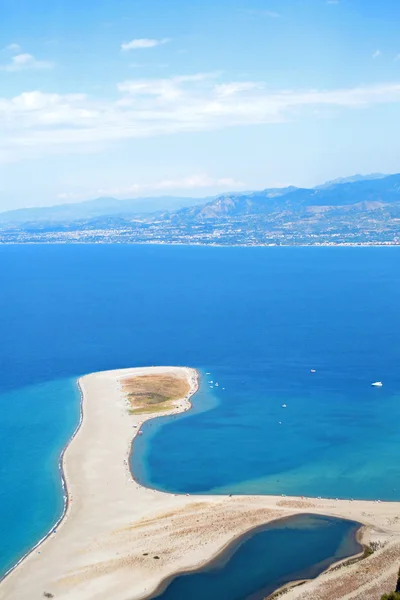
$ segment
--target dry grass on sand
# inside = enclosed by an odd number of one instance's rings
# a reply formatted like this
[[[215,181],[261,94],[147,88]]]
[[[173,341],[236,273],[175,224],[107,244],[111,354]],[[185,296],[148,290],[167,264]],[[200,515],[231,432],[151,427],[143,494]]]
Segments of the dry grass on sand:
[[[130,413],[135,414],[162,412],[171,408],[174,402],[183,398],[189,394],[190,390],[190,386],[186,377],[182,377],[166,373],[168,374],[138,376],[126,379],[122,381],[122,388],[128,399],[130,404]]]
[[[83,415],[81,427],[65,451],[63,466],[70,501],[64,519],[39,547],[35,548],[0,584],[0,600],[43,600],[45,592],[57,600],[138,600],[150,597],[162,582],[178,573],[201,568],[231,542],[253,528],[277,518],[304,513],[322,514],[350,519],[364,524],[361,541],[368,545],[376,544],[377,550],[360,562],[334,567],[323,575],[283,594],[282,600],[378,600],[382,594],[394,589],[400,560],[400,502],[376,502],[268,496],[218,496],[173,495],[142,487],[132,477],[129,466],[129,454],[132,450],[132,438],[139,434],[142,423],[152,418],[154,412],[169,403],[173,409],[163,410],[164,414],[177,414],[189,408],[191,395],[197,390],[197,374],[192,368],[152,367],[119,370],[91,374],[80,379]],[[129,394],[129,409],[146,411],[147,415],[129,414],[127,407]]]

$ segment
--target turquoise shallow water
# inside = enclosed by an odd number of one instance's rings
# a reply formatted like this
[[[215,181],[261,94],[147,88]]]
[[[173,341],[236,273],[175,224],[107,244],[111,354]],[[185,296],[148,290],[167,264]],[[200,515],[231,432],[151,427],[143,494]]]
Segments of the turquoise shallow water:
[[[276,589],[289,582],[316,577],[331,564],[360,552],[363,548],[356,540],[356,532],[359,525],[353,522],[314,515],[299,515],[267,525],[256,533],[252,533],[242,539],[240,545],[235,545],[215,562],[198,571],[178,576],[171,581],[164,591],[154,596],[158,600],[202,600],[206,598],[218,598],[218,600],[262,600]]]
[[[99,370],[154,364],[191,365],[202,372],[203,386],[194,399],[194,410],[182,416],[152,421],[135,445],[134,468],[143,482],[161,489],[182,492],[279,493],[363,498],[400,499],[399,475],[400,365],[400,248],[228,248],[125,246],[4,246],[0,248],[0,335],[0,574],[46,533],[63,508],[58,466],[59,453],[75,429],[79,416],[79,395],[74,381],[78,375]],[[385,382],[381,390],[370,387],[375,379]],[[220,387],[211,389],[206,382],[219,380]]]
[[[399,469],[395,456],[400,450],[400,438],[396,424],[400,414],[400,398],[397,394],[389,397],[370,387],[370,382],[364,381],[357,387],[352,385],[352,395],[334,394],[328,389],[321,390],[320,376],[305,375],[303,396],[284,394],[277,391],[269,397],[265,390],[256,391],[256,384],[243,372],[243,387],[218,391],[211,390],[203,371],[201,379],[201,391],[193,398],[194,412],[182,416],[161,418],[147,423],[142,427],[144,435],[136,440],[131,466],[143,484],[166,491],[182,493],[235,493],[278,494],[367,499],[396,500],[400,496]],[[222,375],[218,378],[229,387],[230,380]]]
[[[10,567],[38,541],[44,536],[61,515],[64,507],[63,489],[58,464],[60,454],[79,422],[79,393],[75,379],[65,379],[33,385],[4,393],[0,397],[2,417],[1,430],[7,432],[7,438],[1,437],[0,445],[3,459],[0,463],[0,574]]]

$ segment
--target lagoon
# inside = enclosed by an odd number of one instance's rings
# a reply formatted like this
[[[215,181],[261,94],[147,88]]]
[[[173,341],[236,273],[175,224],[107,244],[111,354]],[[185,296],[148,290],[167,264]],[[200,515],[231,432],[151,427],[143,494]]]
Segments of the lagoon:
[[[357,542],[356,535],[359,524],[350,521],[313,515],[298,515],[276,521],[249,533],[230,547],[216,560],[199,571],[179,575],[170,582],[162,592],[151,597],[158,600],[202,600],[206,598],[217,598],[221,600],[262,600],[275,590],[290,582],[313,578],[325,570],[332,564],[362,551],[362,546]]]

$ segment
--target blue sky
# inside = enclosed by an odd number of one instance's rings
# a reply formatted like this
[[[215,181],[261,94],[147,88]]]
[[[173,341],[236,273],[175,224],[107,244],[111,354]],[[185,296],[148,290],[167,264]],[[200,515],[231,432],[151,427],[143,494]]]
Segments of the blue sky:
[[[374,172],[400,172],[400,2],[392,0],[142,0],[0,0],[0,210],[77,201],[107,195],[123,198],[158,195],[209,195],[233,190],[254,189],[291,184],[309,186],[340,176]]]

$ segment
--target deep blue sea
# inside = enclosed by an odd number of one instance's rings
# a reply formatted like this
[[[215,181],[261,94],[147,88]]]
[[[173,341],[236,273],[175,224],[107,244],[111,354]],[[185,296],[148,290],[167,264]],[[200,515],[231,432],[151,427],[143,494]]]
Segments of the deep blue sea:
[[[182,416],[152,421],[135,447],[134,468],[143,483],[165,490],[184,492],[270,493],[400,500],[400,248],[233,248],[102,245],[0,246],[0,573],[6,570],[45,534],[62,510],[62,491],[58,468],[59,453],[75,429],[79,416],[79,397],[75,382],[77,376],[97,370],[146,365],[190,365],[202,372],[202,390],[194,397],[194,410]],[[370,387],[377,380],[383,381],[383,388]],[[211,389],[210,380],[220,383]]]

